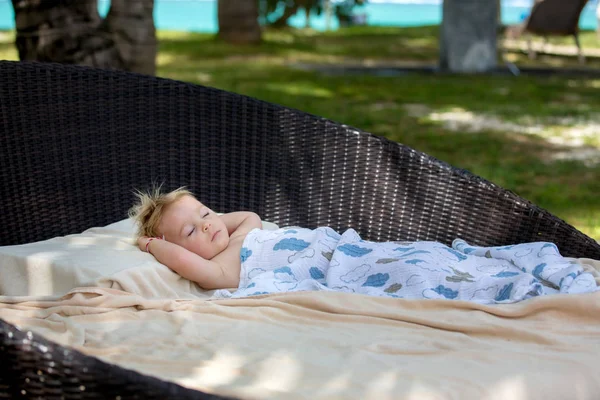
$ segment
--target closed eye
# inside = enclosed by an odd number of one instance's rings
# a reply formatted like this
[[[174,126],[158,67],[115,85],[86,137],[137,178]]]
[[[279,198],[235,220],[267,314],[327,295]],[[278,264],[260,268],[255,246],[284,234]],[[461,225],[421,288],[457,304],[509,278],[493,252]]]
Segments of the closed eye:
[[[204,218],[208,216],[209,214],[209,212],[208,212],[202,217]]]
[[[192,235],[192,234],[195,230],[195,227],[193,228],[192,229],[188,235],[188,237]]]

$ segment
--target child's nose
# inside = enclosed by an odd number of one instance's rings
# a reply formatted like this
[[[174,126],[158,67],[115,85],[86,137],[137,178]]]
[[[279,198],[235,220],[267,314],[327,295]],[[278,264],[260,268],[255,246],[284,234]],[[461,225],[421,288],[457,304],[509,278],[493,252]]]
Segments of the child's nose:
[[[211,223],[209,222],[208,222],[204,224],[203,227],[203,231],[206,232],[207,232],[210,227],[211,227]]]

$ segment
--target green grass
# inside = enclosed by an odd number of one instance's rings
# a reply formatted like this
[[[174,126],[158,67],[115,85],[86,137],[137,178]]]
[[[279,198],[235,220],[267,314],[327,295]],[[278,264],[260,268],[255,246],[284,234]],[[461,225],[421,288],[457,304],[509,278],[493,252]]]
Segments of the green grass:
[[[0,60],[18,60],[18,54],[14,44],[14,38],[15,36],[14,31],[0,31]]]
[[[438,27],[405,28],[361,27],[326,33],[304,30],[265,31],[262,45],[242,47],[226,45],[207,34],[159,31],[158,75],[219,88],[251,96],[323,116],[401,142],[460,168],[464,168],[516,193],[557,215],[592,237],[600,240],[600,159],[595,163],[558,158],[566,152],[572,156],[588,151],[600,151],[600,78],[534,77],[435,75],[415,74],[391,77],[380,77],[369,75],[326,75],[293,67],[298,63],[332,64],[361,62],[371,63],[382,62],[436,64],[438,56]],[[512,55],[511,59],[521,65],[528,64],[562,66],[577,66],[577,59],[561,57],[541,57],[533,62],[524,55]],[[16,59],[17,55],[8,39],[3,40],[0,32],[0,59]],[[582,32],[584,47],[600,47],[595,32]],[[600,67],[600,60],[588,60],[588,67]],[[559,38],[550,42],[570,44],[571,40]],[[452,123],[467,125],[452,130]],[[477,131],[469,133],[467,126],[475,126]]]

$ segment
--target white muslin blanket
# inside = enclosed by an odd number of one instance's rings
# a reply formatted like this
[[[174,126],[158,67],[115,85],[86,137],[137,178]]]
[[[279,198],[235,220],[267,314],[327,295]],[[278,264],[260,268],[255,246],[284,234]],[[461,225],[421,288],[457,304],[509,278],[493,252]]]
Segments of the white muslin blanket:
[[[597,290],[595,279],[578,264],[562,257],[554,243],[539,242],[497,247],[482,247],[472,246],[457,238],[451,247],[435,242],[373,242],[362,240],[356,231],[349,229],[341,235],[329,227],[321,227],[314,230],[293,227],[269,231],[254,229],[245,239],[240,255],[242,263],[239,288],[235,291],[217,291],[216,297],[242,297],[291,291],[322,290],[358,293],[377,296],[417,299],[449,299],[473,301],[482,304],[511,303],[546,294],[591,292]]]

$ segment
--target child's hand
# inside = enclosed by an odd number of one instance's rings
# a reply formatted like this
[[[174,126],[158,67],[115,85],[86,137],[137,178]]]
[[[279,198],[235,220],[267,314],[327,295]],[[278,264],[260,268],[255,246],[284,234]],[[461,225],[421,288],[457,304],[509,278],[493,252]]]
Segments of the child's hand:
[[[142,251],[151,253],[152,254],[149,247],[150,247],[150,242],[154,240],[162,240],[162,238],[158,237],[151,237],[143,236],[137,239],[138,246]]]
[[[149,241],[150,238],[145,236],[143,236],[138,238],[137,242],[139,249],[145,252],[146,250],[146,246]]]

